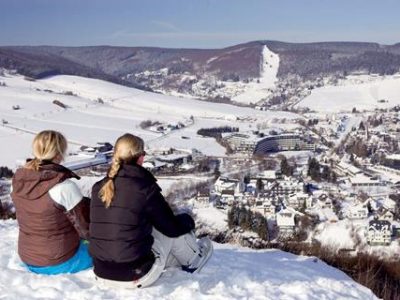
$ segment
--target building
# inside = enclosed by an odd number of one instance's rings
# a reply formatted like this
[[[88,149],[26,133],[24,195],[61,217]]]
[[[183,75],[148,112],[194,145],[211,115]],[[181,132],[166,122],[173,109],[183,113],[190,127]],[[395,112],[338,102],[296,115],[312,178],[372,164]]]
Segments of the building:
[[[360,204],[359,205],[355,205],[348,207],[346,214],[347,218],[354,220],[360,219],[364,219],[368,217],[368,209],[366,205]]]
[[[377,219],[380,220],[384,221],[388,221],[392,223],[394,220],[394,213],[391,211],[383,207],[381,207],[377,212]]]
[[[284,209],[276,213],[276,221],[280,236],[290,236],[294,234],[295,230],[295,213],[287,209]]]
[[[286,201],[287,206],[289,206],[295,209],[300,209],[304,207],[306,208],[307,206],[307,201],[310,197],[308,194],[301,192],[299,193],[298,193],[290,195]]]
[[[221,204],[225,204],[229,206],[233,205],[234,201],[235,201],[234,192],[233,190],[223,190],[220,195],[220,200],[219,200]]]
[[[222,191],[231,190],[235,193],[239,193],[243,192],[243,184],[238,180],[220,176],[216,181],[214,185],[214,188],[215,192],[220,193],[222,193]]]
[[[203,206],[208,206],[210,201],[210,195],[209,191],[199,191],[196,196],[195,198],[198,204],[202,205]]]
[[[390,245],[391,241],[391,237],[392,233],[391,228],[391,224],[389,221],[381,220],[373,220],[369,222],[367,232],[367,240],[368,244],[373,245]]]
[[[358,174],[355,176],[350,178],[349,181],[351,188],[358,189],[365,189],[370,190],[368,189],[374,188],[381,187],[386,185],[386,183],[381,181],[376,178],[372,178],[364,175],[362,174]]]
[[[348,176],[352,177],[357,175],[358,174],[362,174],[362,171],[358,168],[350,164],[340,161],[339,163],[335,165],[335,170],[339,175],[344,176]]]
[[[396,202],[393,200],[387,197],[388,198],[385,198],[382,204],[383,207],[388,210],[394,212],[396,208]]]
[[[303,193],[304,189],[304,184],[302,181],[298,180],[293,180],[292,178],[288,178],[285,180],[280,180],[273,183],[269,185],[265,185],[264,188],[264,192],[270,194],[272,197],[289,198],[290,195]]]
[[[236,133],[229,135],[224,138],[231,146],[235,151],[240,152],[263,155],[269,152],[285,151],[308,150],[315,151],[315,145],[311,139],[311,137],[307,137],[296,133],[288,133],[276,135],[265,136],[264,133],[256,132],[247,134],[241,133]]]
[[[191,153],[188,153],[179,151],[174,151],[173,153],[162,155],[157,155],[157,160],[174,165],[186,164],[191,161],[192,161],[192,157]]]
[[[302,135],[291,133],[287,133],[278,135],[268,136],[258,141],[255,147],[254,154],[265,154],[269,152],[301,150],[306,150],[315,151],[315,145],[312,141],[310,137],[300,136]]]

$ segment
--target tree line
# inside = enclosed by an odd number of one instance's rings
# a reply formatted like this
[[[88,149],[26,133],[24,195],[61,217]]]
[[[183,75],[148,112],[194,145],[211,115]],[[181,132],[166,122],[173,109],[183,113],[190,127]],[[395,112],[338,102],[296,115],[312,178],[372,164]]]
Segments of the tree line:
[[[208,137],[220,138],[222,137],[221,133],[234,132],[238,132],[240,128],[236,127],[224,126],[223,127],[203,128],[199,129],[197,132],[198,135],[200,135]]]
[[[251,231],[257,233],[262,240],[268,241],[269,237],[268,226],[266,218],[261,214],[250,210],[242,206],[232,206],[228,213],[228,225],[230,229],[239,226],[244,230]]]

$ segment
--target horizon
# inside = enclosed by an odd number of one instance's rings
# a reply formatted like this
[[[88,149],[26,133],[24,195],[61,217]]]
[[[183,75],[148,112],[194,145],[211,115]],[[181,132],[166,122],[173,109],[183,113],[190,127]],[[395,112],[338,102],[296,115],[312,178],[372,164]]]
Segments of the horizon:
[[[41,0],[24,1],[20,0],[0,0],[2,7],[0,14],[0,27],[5,28],[0,33],[0,46],[20,45],[33,46],[43,45],[77,47],[93,46],[148,47],[196,49],[222,48],[254,41],[281,41],[290,43],[351,42],[377,43],[383,45],[392,45],[400,42],[400,21],[396,13],[400,10],[400,2],[392,0],[379,1],[367,0],[324,2],[317,0],[304,0],[296,1],[284,0],[279,2],[255,0],[248,2],[237,0],[219,0],[191,1],[173,0],[169,1],[151,0],[144,2],[138,1],[118,0],[111,2],[105,0],[91,1],[65,0],[61,1]]]
[[[275,42],[287,44],[333,44],[340,43],[371,44],[377,44],[381,46],[394,46],[400,44],[400,41],[389,44],[387,44],[371,41],[339,41],[341,40],[333,41],[324,41],[302,42],[296,42],[277,40],[253,40],[251,41],[239,42],[235,44],[232,44],[220,47],[200,48],[202,47],[175,47],[153,46],[139,45],[135,46],[119,45],[109,45],[105,44],[91,45],[73,45],[75,46],[67,45],[44,44],[32,45],[27,44],[13,45],[0,45],[0,47],[58,47],[73,48],[96,47],[103,47],[126,48],[158,48],[167,49],[202,50],[222,49],[232,47],[239,45],[245,45],[250,43],[265,42]]]

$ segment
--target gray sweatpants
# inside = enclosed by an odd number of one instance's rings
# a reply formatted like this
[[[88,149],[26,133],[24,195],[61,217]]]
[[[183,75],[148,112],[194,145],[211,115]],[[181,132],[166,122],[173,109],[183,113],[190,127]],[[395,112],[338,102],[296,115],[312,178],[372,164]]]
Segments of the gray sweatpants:
[[[166,236],[153,228],[152,234],[154,238],[154,243],[152,249],[156,259],[150,271],[144,276],[138,280],[130,282],[110,280],[96,277],[96,280],[100,283],[112,287],[133,288],[137,288],[149,286],[155,282],[161,275],[165,268],[170,267],[179,267],[183,265],[190,265],[190,262],[196,257],[196,253],[199,249],[195,236],[192,232],[176,238],[171,238]]]

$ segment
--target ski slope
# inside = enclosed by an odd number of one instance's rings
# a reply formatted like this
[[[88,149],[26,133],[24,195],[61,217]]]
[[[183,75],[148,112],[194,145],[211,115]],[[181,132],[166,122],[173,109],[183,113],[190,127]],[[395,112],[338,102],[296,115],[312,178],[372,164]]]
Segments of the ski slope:
[[[262,50],[260,66],[261,71],[259,81],[251,82],[247,83],[243,92],[232,98],[233,101],[240,103],[250,104],[251,103],[256,103],[270,95],[275,85],[278,80],[277,76],[279,65],[280,60],[279,55],[269,50],[267,46],[264,46]]]
[[[215,252],[209,262],[199,274],[190,274],[177,269],[168,269],[154,285],[148,288],[135,290],[129,290],[105,288],[97,285],[91,269],[75,274],[51,276],[39,275],[28,272],[22,265],[16,251],[18,230],[17,224],[14,220],[0,221],[0,288],[0,299],[14,300],[39,299],[43,300],[52,299],[73,299],[86,300],[115,299],[174,299],[217,299],[221,300],[242,299],[304,299],[311,300],[330,299],[334,300],[343,299],[377,299],[370,290],[356,283],[343,273],[314,258],[294,255],[277,250],[253,250],[231,245],[214,244]]]

